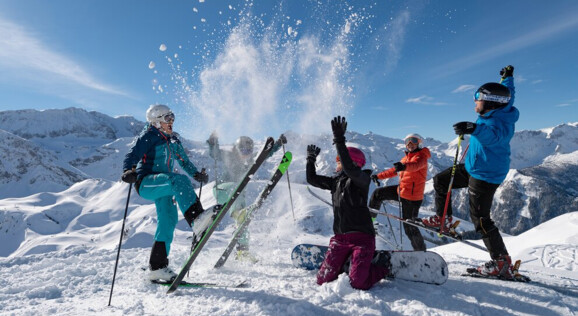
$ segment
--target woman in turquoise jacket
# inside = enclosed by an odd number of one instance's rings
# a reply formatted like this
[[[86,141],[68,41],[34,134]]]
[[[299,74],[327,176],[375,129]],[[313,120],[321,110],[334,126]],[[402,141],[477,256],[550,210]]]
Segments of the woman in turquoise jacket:
[[[490,210],[495,192],[507,175],[510,165],[510,141],[514,135],[515,125],[519,117],[519,110],[513,106],[515,92],[513,74],[514,66],[506,66],[499,72],[502,78],[500,83],[491,82],[483,85],[474,94],[475,110],[479,115],[475,123],[471,122],[459,122],[453,126],[457,135],[471,134],[470,143],[464,164],[457,164],[452,189],[468,188],[470,217],[475,226],[477,232],[481,234],[492,260],[479,267],[478,270],[481,274],[513,278],[511,260],[500,233],[491,218]],[[451,167],[434,176],[434,180],[436,215],[422,221],[425,225],[433,227],[440,227],[451,176]],[[452,219],[452,208],[450,202],[446,212],[446,226],[450,226]]]
[[[184,171],[198,181],[204,183],[208,182],[208,175],[204,172],[199,172],[195,165],[190,161],[178,137],[178,133],[173,132],[174,115],[166,105],[151,105],[146,114],[148,124],[138,137],[124,159],[122,180],[129,183],[135,183],[135,188],[141,197],[155,202],[157,217],[157,227],[149,263],[150,272],[148,277],[152,280],[170,280],[177,275],[168,266],[168,256],[178,218],[176,202],[189,225],[193,228],[193,222],[197,222],[194,232],[201,230],[196,227],[202,222],[206,222],[211,212],[205,212],[195,192],[190,180],[186,175],[175,172],[175,164],[176,160]]]

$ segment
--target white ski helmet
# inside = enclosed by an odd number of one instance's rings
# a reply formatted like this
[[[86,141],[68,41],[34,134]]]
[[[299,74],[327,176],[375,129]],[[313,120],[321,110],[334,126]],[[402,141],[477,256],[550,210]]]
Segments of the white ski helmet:
[[[250,137],[246,136],[242,136],[236,140],[235,145],[235,146],[240,153],[241,151],[241,154],[246,156],[252,154],[253,152],[254,143],[252,139]]]
[[[411,142],[418,145],[418,148],[421,148],[422,146],[423,141],[423,137],[420,135],[416,133],[410,133],[412,134],[408,134],[404,139],[405,144],[407,145],[409,141],[410,142]]]
[[[160,122],[167,122],[174,119],[174,115],[168,106],[161,104],[156,104],[150,106],[146,113],[146,117],[148,122],[154,126],[160,129]]]

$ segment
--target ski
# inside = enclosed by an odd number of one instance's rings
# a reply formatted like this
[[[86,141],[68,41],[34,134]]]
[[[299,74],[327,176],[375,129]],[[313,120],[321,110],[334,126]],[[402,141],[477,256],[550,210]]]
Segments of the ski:
[[[252,165],[229,198],[229,200],[219,209],[215,218],[212,223],[208,226],[207,230],[202,234],[197,244],[193,246],[193,250],[177,276],[173,281],[168,290],[167,294],[173,293],[178,288],[180,283],[184,278],[193,263],[210,237],[235,201],[257,170],[270,154],[274,144],[274,140],[272,137],[268,137],[263,148],[255,160],[254,164]]]
[[[178,285],[178,287],[189,288],[239,288],[248,287],[249,284],[247,280],[243,280],[239,282],[224,283],[218,282],[193,282],[181,281]],[[166,286],[171,286],[173,281],[158,280],[151,280],[151,283]]]
[[[237,228],[234,233],[231,241],[213,268],[219,268],[223,266],[234,249],[240,238],[248,228],[249,225],[257,209],[258,210],[287,170],[292,160],[292,152],[286,152],[276,170],[265,188],[254,203],[241,212],[245,211],[246,213],[245,219]]]
[[[466,272],[461,276],[465,276],[479,278],[492,279],[508,281],[521,282],[530,282],[531,280],[530,278],[526,276],[521,274],[517,274],[512,277],[514,278],[506,278],[498,276],[494,276],[486,275],[479,273],[476,268],[468,268]]]
[[[376,250],[376,255],[380,252],[386,252],[390,254],[391,271],[387,277],[409,281],[440,285],[446,282],[449,276],[448,267],[444,259],[439,254],[429,251],[398,251]],[[302,244],[295,246],[291,254],[291,259],[294,267],[310,270],[315,270],[320,268],[327,252],[329,248],[325,246],[309,244]]]
[[[486,275],[479,272],[477,268],[467,268],[465,274],[462,274],[462,276],[467,276],[480,278],[495,279],[508,281],[525,282],[529,282],[532,280],[526,276],[519,273],[519,268],[521,264],[521,260],[517,260],[513,266],[513,278],[505,278],[501,276]]]
[[[439,230],[434,227],[429,227],[424,225],[421,219],[417,218],[414,220],[408,219],[404,219],[394,215],[384,212],[370,208],[370,211],[377,214],[383,215],[410,225],[427,230],[428,231],[433,232],[441,236],[449,238],[456,241],[461,242],[465,244],[483,251],[488,251],[485,247],[474,243],[462,238],[462,236],[455,231],[455,226],[458,226],[455,224],[446,232],[440,233]],[[459,220],[455,222],[459,224]]]

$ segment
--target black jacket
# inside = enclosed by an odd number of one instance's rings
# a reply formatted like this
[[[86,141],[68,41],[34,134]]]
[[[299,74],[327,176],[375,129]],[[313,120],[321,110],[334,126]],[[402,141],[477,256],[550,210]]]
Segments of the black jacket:
[[[306,172],[307,182],[316,187],[323,189],[330,190],[332,196],[334,219],[333,230],[335,234],[341,234],[351,232],[361,232],[375,235],[375,231],[373,225],[371,216],[367,206],[370,181],[371,170],[363,170],[354,164],[350,157],[344,142],[335,143],[342,166],[342,171],[333,177],[317,175],[315,165],[315,159],[307,159]]]

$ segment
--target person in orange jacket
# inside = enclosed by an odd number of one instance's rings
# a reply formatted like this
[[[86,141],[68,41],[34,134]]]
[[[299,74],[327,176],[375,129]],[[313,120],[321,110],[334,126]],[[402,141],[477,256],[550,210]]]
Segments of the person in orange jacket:
[[[409,134],[404,138],[406,148],[405,155],[400,162],[396,162],[393,167],[377,174],[372,175],[372,180],[376,181],[393,177],[399,174],[399,185],[394,185],[376,189],[373,193],[369,203],[369,207],[375,209],[379,209],[384,200],[400,200],[402,209],[402,218],[407,219],[413,219],[418,217],[419,209],[423,201],[428,167],[428,159],[432,157],[428,147],[422,147],[423,139],[419,134]],[[410,241],[414,250],[425,251],[426,248],[424,240],[418,228],[404,223],[404,230]]]

